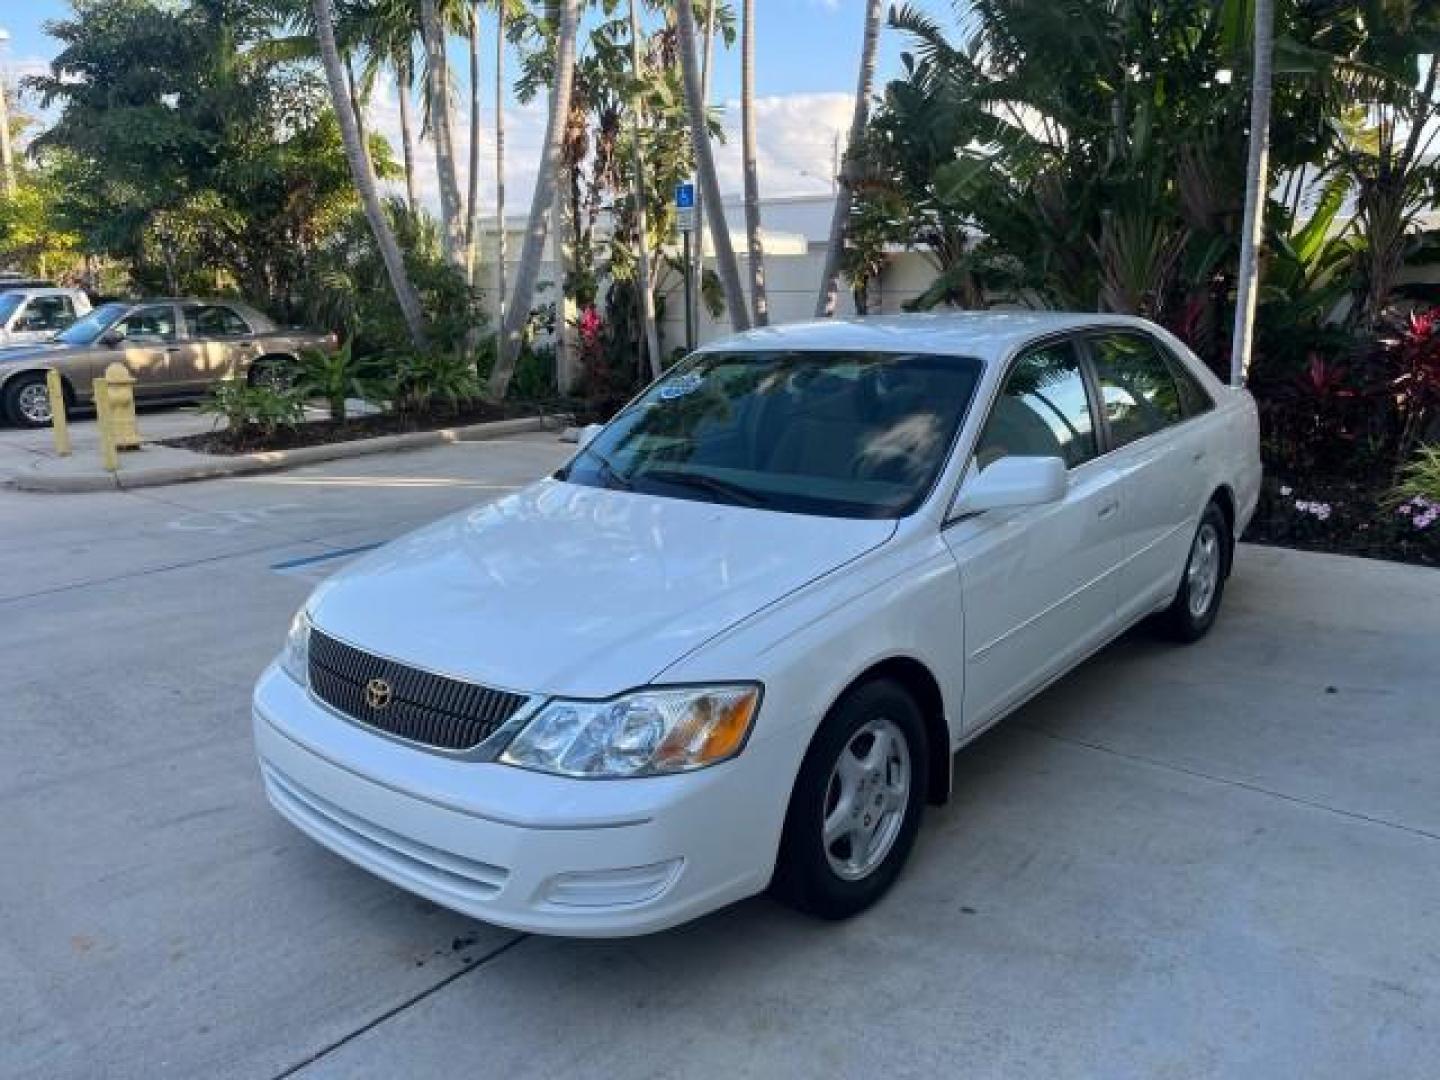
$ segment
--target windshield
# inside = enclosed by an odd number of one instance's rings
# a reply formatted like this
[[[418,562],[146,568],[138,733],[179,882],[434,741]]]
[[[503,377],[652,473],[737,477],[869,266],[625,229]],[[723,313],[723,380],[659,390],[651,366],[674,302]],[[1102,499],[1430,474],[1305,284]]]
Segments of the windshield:
[[[56,335],[55,340],[72,345],[88,345],[97,340],[123,313],[129,309],[129,304],[109,303],[98,307],[63,331]]]
[[[700,353],[681,363],[619,415],[558,476],[574,483],[816,515],[864,518],[895,518],[911,512],[922,502],[939,474],[982,372],[979,360],[957,357],[856,351]]]
[[[0,295],[0,327],[5,326],[24,301],[24,295],[17,293],[5,293]]]

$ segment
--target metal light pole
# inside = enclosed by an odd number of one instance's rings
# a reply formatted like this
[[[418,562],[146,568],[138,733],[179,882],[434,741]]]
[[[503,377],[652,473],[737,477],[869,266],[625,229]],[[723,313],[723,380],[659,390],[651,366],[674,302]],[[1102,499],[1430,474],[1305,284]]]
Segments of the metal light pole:
[[[10,122],[5,69],[3,63],[0,63],[0,171],[3,171],[3,184],[5,195],[12,199],[16,192],[16,182],[11,141]],[[7,30],[0,28],[0,60],[2,58],[11,36]]]
[[[1271,0],[1255,0],[1254,53],[1251,84],[1251,113],[1244,222],[1238,274],[1238,286],[1231,359],[1230,386],[1238,388],[1244,386],[1249,365],[1257,300],[1259,272],[1258,257],[1262,239],[1267,187],[1273,40],[1273,6]]]

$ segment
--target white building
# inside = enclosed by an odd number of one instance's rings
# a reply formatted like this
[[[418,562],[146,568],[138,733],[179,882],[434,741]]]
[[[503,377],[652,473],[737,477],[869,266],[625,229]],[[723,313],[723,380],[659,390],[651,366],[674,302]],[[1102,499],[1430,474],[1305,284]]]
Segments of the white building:
[[[778,324],[813,318],[824,263],[835,196],[831,194],[774,197],[763,200],[761,208],[767,293],[771,323]],[[919,295],[934,280],[934,266],[921,253],[897,251],[891,255],[888,267],[870,290],[870,313],[898,311],[903,303]],[[685,344],[685,314],[682,283],[671,278],[663,286],[666,316],[661,326],[662,348],[667,352]],[[743,201],[739,194],[721,198],[726,220],[747,295],[750,285]],[[511,281],[524,242],[528,216],[506,215],[507,282]],[[549,236],[547,258],[541,268],[536,304],[556,300],[557,264],[553,230]],[[715,320],[702,308],[696,329],[697,345],[731,333],[728,315]],[[481,257],[483,266],[493,268],[497,250],[494,219],[481,224]],[[837,310],[841,316],[855,314],[851,291],[842,282]],[[702,232],[707,266],[715,248],[707,228]],[[482,286],[494,286],[491,280],[482,280]],[[679,253],[680,241],[677,235],[675,249]]]

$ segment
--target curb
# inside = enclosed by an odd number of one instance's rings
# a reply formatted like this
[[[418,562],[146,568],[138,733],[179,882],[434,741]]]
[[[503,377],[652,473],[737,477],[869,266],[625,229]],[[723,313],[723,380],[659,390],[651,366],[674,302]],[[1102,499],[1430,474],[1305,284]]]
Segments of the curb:
[[[279,451],[259,452],[228,457],[208,456],[194,464],[158,467],[127,474],[124,468],[113,474],[102,471],[51,476],[37,471],[13,473],[9,485],[21,491],[63,493],[127,490],[278,471],[307,465],[380,453],[492,439],[525,432],[556,429],[564,422],[557,417],[540,416],[488,422],[458,427],[397,434]]]

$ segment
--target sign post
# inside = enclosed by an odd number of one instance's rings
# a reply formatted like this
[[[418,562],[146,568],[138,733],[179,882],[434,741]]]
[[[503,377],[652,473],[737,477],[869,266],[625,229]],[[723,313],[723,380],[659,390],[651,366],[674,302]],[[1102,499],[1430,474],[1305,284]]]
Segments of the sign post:
[[[677,225],[682,235],[683,245],[685,292],[685,336],[687,353],[695,349],[695,335],[693,295],[693,261],[692,236],[696,227],[695,200],[695,185],[691,180],[678,183],[675,190],[675,205]]]

